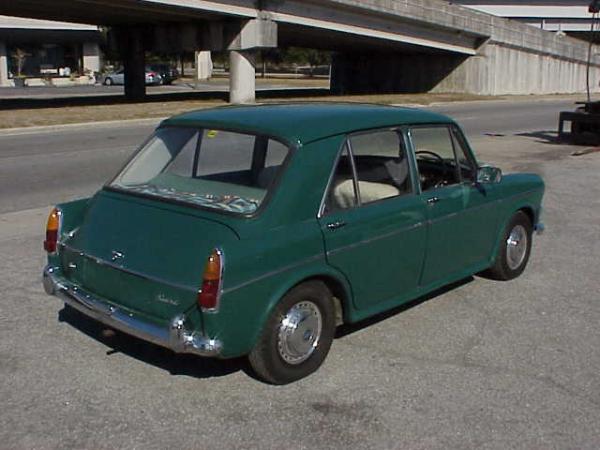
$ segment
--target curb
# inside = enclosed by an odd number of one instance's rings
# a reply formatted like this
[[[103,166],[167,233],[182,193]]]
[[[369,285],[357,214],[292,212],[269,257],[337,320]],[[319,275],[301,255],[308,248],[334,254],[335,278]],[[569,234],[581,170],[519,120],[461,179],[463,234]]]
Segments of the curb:
[[[49,132],[54,131],[59,131],[83,128],[92,127],[125,127],[130,125],[143,124],[157,124],[161,121],[166,119],[168,117],[159,117],[121,120],[107,121],[96,121],[62,124],[39,126],[10,128],[0,129],[0,136],[14,136]]]

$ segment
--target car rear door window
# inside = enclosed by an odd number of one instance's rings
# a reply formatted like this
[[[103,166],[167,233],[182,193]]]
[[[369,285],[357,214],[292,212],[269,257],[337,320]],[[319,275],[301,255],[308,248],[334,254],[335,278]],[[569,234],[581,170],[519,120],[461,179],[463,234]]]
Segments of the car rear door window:
[[[396,130],[382,130],[373,132],[356,134],[349,137],[344,146],[330,184],[325,207],[325,211],[331,211],[350,208],[360,205],[364,205],[386,199],[413,193],[409,161],[401,138]]]
[[[412,193],[409,162],[399,134],[394,129],[354,135],[349,138],[349,144],[354,158],[358,183],[358,191],[361,205],[367,204],[387,198],[395,197]]]

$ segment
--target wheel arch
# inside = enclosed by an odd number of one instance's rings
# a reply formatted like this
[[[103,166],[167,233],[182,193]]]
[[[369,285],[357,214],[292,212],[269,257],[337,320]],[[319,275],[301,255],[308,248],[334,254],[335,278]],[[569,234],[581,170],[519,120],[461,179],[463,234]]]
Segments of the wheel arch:
[[[248,353],[258,340],[268,319],[284,296],[293,288],[304,282],[317,280],[325,284],[333,294],[336,317],[336,325],[349,322],[353,312],[352,306],[353,302],[351,286],[345,276],[335,268],[330,266],[323,259],[317,263],[313,263],[258,280],[250,285],[225,293],[221,303],[221,311],[213,316],[206,315],[204,319],[204,330],[208,333],[219,333],[224,343],[224,347],[228,354],[222,355],[227,358],[240,356]],[[243,327],[238,327],[234,333],[237,337],[233,338],[229,333],[224,334],[219,331],[222,320],[233,321],[238,321],[247,325]],[[242,309],[238,306],[245,303],[245,299],[250,297],[256,299],[251,309]]]
[[[350,295],[342,282],[337,278],[329,274],[325,275],[316,275],[305,279],[296,284],[295,286],[310,281],[320,281],[325,284],[332,294],[332,295],[336,317],[336,326],[346,323],[347,319],[345,315],[348,310],[350,299]]]
[[[522,212],[530,219],[532,227],[536,225],[537,219],[536,209],[531,202],[525,200],[510,205],[510,207],[505,209],[507,212],[500,222],[500,226],[498,229],[498,233],[490,260],[490,263],[496,259],[504,233],[509,222],[516,213]]]
[[[336,325],[347,322],[350,315],[350,310],[352,303],[352,291],[348,281],[343,274],[325,263],[318,266],[295,272],[286,278],[272,294],[265,314],[265,318],[269,316],[274,308],[279,302],[290,290],[299,285],[306,282],[315,280],[323,282],[331,292],[334,300],[334,305],[336,312]]]
[[[536,225],[536,214],[532,206],[528,205],[526,205],[515,211],[515,215],[518,212],[523,212],[529,219],[532,226]]]

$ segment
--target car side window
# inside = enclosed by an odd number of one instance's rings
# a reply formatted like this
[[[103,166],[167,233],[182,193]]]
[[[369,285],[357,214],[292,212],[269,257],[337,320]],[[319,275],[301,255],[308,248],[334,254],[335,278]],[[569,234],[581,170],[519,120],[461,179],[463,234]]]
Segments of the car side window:
[[[374,132],[352,135],[348,139],[343,152],[338,162],[327,198],[326,211],[332,211],[371,203],[382,200],[412,193],[412,185],[408,158],[400,135],[395,130],[383,130]],[[353,173],[352,161],[356,170],[356,180]]]
[[[265,167],[280,166],[285,159],[288,153],[289,149],[285,145],[278,141],[270,139],[267,146],[267,151],[265,161]]]
[[[258,174],[257,183],[260,187],[268,188],[273,183],[276,176],[279,172],[288,153],[288,148],[280,142],[270,139],[267,142],[266,154],[264,154],[264,167],[261,168]]]
[[[475,182],[477,177],[477,169],[476,164],[472,157],[470,152],[468,149],[466,141],[462,133],[457,129],[452,129],[452,135],[455,148],[459,171],[460,171],[462,181]]]
[[[196,165],[196,177],[200,177],[209,176],[221,173],[239,172],[247,170],[251,167],[252,159],[252,151],[256,137],[251,135],[219,130],[204,130],[201,140],[201,147]],[[227,160],[222,156],[225,152],[229,152]]]
[[[415,127],[410,129],[410,134],[414,149],[419,173],[421,188],[424,191],[460,183],[461,179],[458,171],[454,148],[453,137],[448,126],[433,126],[429,127]]]

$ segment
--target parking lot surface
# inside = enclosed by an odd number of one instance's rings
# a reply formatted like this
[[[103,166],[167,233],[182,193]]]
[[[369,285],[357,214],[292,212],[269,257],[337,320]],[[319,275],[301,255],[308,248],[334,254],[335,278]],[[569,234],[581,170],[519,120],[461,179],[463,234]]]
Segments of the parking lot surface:
[[[600,152],[573,157],[574,147],[556,144],[548,132],[555,123],[533,123],[509,129],[493,116],[499,107],[479,105],[475,116],[459,106],[452,112],[463,119],[479,158],[498,165],[505,171],[531,171],[543,175],[547,185],[543,218],[547,233],[535,238],[530,264],[521,278],[506,283],[475,277],[361,325],[341,328],[323,367],[315,374],[290,386],[272,387],[252,378],[243,359],[223,362],[178,355],[122,334],[107,335],[101,326],[68,309],[43,293],[40,274],[45,262],[42,245],[45,218],[51,203],[88,194],[100,184],[95,177],[117,169],[129,152],[123,144],[131,133],[142,135],[145,130],[89,131],[96,139],[79,152],[75,147],[83,132],[62,136],[59,146],[29,147],[22,144],[37,139],[38,146],[53,142],[53,136],[0,137],[1,166],[0,171],[0,247],[4,256],[0,261],[2,300],[0,304],[0,448],[263,448],[550,449],[598,449],[600,443]],[[491,116],[485,126],[475,124]]]

